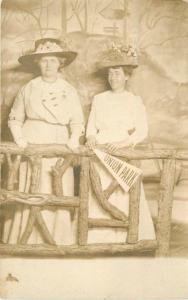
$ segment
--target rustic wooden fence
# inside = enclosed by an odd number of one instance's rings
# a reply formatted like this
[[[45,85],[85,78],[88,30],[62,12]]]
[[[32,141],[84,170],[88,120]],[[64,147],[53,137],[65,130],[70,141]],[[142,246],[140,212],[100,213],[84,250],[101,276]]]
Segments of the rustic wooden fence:
[[[156,240],[144,240],[138,241],[139,207],[139,200],[141,179],[131,188],[130,195],[129,215],[128,217],[122,212],[114,207],[108,200],[110,196],[119,185],[114,179],[106,190],[102,190],[101,184],[99,175],[96,170],[93,161],[95,155],[84,146],[73,152],[63,145],[44,145],[30,146],[26,149],[19,148],[14,143],[0,143],[0,160],[1,164],[7,164],[8,168],[6,182],[6,188],[1,188],[0,193],[0,207],[14,203],[26,205],[30,206],[30,212],[27,224],[20,241],[16,245],[0,243],[0,255],[7,255],[46,256],[50,257],[80,255],[110,255],[140,253],[148,251],[155,251],[156,255],[161,256],[167,256],[169,251],[171,220],[172,204],[173,199],[172,195],[175,182],[176,160],[188,160],[188,152],[179,150],[151,150],[147,149],[129,150],[119,150],[112,154],[131,163],[136,166],[139,166],[140,160],[151,159],[159,159],[163,161],[163,168],[160,183],[160,197],[158,200],[158,215],[156,227]],[[78,240],[76,244],[72,245],[56,245],[42,217],[41,210],[49,206],[69,208],[78,210]],[[127,228],[127,241],[124,243],[113,243],[87,244],[88,229],[93,228],[108,228]],[[38,187],[40,175],[41,163],[43,157],[54,157],[65,158],[62,165],[58,159],[52,171],[52,175],[54,192],[52,195],[38,193]],[[69,197],[63,195],[62,180],[63,174],[70,165],[77,166],[81,166],[79,196]],[[32,166],[30,193],[26,193],[15,190],[15,180],[17,176],[22,156],[29,159]],[[94,192],[102,207],[111,215],[111,219],[100,219],[90,218],[88,214],[88,202],[89,184],[91,184]],[[35,224],[36,222],[38,227],[46,242],[46,245],[38,244],[36,245],[26,244]]]

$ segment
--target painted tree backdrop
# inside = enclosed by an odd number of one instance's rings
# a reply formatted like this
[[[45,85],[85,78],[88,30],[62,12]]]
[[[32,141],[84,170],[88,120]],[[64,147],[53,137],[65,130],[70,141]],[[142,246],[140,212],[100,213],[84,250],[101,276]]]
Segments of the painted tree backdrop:
[[[188,108],[187,104],[188,82],[188,7],[187,1],[174,0],[71,0],[2,0],[2,16],[1,20],[2,36],[2,108],[3,138],[10,138],[6,128],[7,116],[14,98],[20,87],[31,78],[32,74],[28,73],[19,66],[17,58],[27,50],[33,48],[35,39],[40,37],[51,28],[56,29],[69,36],[73,49],[80,52],[75,62],[63,70],[63,76],[69,80],[77,89],[87,118],[93,95],[105,89],[104,81],[94,75],[95,67],[99,55],[107,40],[114,38],[123,39],[125,43],[132,44],[138,48],[140,65],[135,72],[129,84],[132,91],[142,96],[146,106],[150,131],[150,137],[155,146],[168,145],[174,147],[188,146]]]

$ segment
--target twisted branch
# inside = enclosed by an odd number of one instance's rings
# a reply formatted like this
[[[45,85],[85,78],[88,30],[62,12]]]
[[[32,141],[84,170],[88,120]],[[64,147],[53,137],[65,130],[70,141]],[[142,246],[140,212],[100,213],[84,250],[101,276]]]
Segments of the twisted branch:
[[[80,178],[80,201],[78,225],[78,241],[79,245],[83,245],[87,244],[88,228],[88,210],[89,190],[89,159],[87,158],[83,158],[82,160]]]
[[[100,177],[95,167],[94,163],[90,161],[90,176],[93,189],[98,201],[100,202],[100,204],[103,208],[106,211],[113,217],[118,220],[125,221],[127,220],[127,216],[120,210],[115,206],[110,203],[106,197],[102,189],[102,185],[101,182]]]
[[[103,191],[104,195],[106,198],[106,199],[110,199],[109,198],[111,195],[116,189],[119,185],[119,183],[114,179],[113,179],[109,186],[107,187],[109,188],[107,188]]]
[[[43,236],[45,241],[50,244],[54,246],[55,242],[52,237],[44,221],[40,211],[40,207],[32,206],[30,210],[29,216],[27,222],[25,230],[20,240],[20,244],[26,244],[33,230],[35,223],[37,222],[39,226],[38,226],[40,231]],[[31,184],[30,189],[33,194],[37,193],[40,188],[40,181],[41,173],[42,161],[40,156],[34,156],[36,157],[31,157],[30,159],[32,166]]]
[[[71,207],[77,207],[79,206],[79,202],[78,197],[63,196],[59,197],[53,195],[45,194],[30,194],[22,192],[14,191],[9,191],[2,189],[0,191],[0,205],[7,205],[13,203],[20,203],[25,204],[31,206],[45,206],[43,207],[50,206]]]
[[[53,167],[52,168],[52,185],[54,193],[57,196],[62,196],[63,194],[62,176],[71,164],[73,160],[73,158],[74,157],[70,156],[66,159],[65,158],[62,162],[62,159],[58,159],[55,166]]]
[[[4,164],[4,154],[0,154],[0,166],[3,162]]]
[[[15,159],[14,160],[12,159],[10,154],[8,152],[6,155],[8,166],[8,173],[7,186],[7,190],[12,190],[14,189],[14,185],[17,181],[18,172],[21,160],[21,155],[17,155]]]
[[[62,159],[58,159],[55,166],[53,167],[52,168],[52,188],[56,196],[63,196],[63,187],[62,178],[65,172],[74,162],[75,161],[74,156],[71,155],[67,157],[62,161]],[[75,209],[73,208],[69,208],[71,215],[72,220],[74,217]]]

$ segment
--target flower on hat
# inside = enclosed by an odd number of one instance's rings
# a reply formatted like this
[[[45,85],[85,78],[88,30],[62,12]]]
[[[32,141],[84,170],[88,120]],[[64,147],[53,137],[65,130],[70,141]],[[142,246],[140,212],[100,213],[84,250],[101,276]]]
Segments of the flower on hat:
[[[36,50],[36,53],[41,53],[56,52],[62,52],[62,48],[56,43],[55,42],[47,41],[47,42],[39,44],[39,45]]]
[[[77,52],[70,50],[70,43],[67,38],[62,39],[58,39],[52,38],[48,37],[50,38],[42,38],[36,41],[35,42],[35,48],[36,49],[27,51],[21,55],[18,59],[19,62],[24,65],[28,67],[32,67],[33,70],[33,62],[34,64],[37,57],[41,57],[42,54],[46,55],[48,54],[53,55],[53,54],[64,59],[64,63],[63,65],[64,67],[68,65],[76,58],[77,54]]]
[[[137,52],[135,48],[133,46],[129,45],[128,46],[120,42],[116,42],[114,41],[106,45],[106,49],[107,48],[103,53],[105,56],[108,55],[109,59],[113,59],[118,58],[116,59],[123,58],[125,56],[131,57],[129,56],[136,57],[137,57]]]
[[[134,68],[138,66],[138,60],[137,49],[136,49],[131,45],[127,45],[119,41],[109,41],[109,42],[105,44],[105,48],[103,49],[102,53],[99,54],[99,60],[97,65],[99,70],[100,69],[107,68],[117,66],[127,66],[132,67]]]

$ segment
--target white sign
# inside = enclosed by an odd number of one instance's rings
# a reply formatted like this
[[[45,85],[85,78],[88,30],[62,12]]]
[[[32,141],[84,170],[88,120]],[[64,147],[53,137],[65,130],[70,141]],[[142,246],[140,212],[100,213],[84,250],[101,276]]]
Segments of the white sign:
[[[142,173],[142,170],[119,159],[104,152],[97,149],[93,149],[93,150],[102,163],[125,191],[128,192],[131,187]]]

